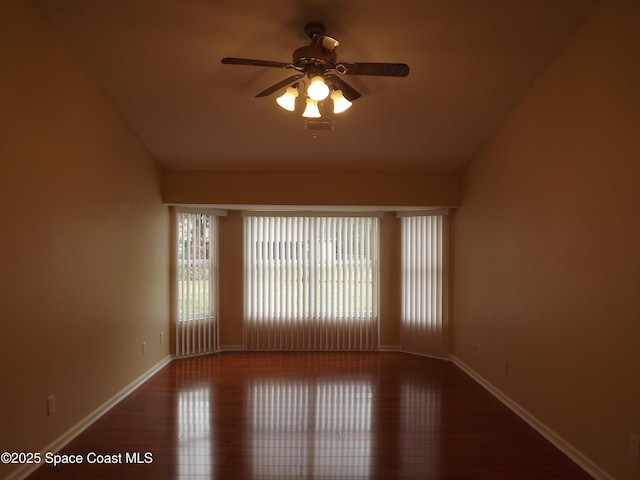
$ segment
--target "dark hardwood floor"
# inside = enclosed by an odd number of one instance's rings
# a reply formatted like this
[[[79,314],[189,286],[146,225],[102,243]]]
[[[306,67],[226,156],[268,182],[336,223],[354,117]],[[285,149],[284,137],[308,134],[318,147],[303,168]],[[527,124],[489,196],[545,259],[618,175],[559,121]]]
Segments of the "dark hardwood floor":
[[[217,478],[224,479],[265,478],[399,479],[404,478],[439,479],[571,480],[592,478],[451,362],[397,353],[241,353],[237,352],[173,361],[58,453],[82,455],[82,465],[42,466],[31,479],[186,479]],[[114,464],[87,463],[96,460],[115,460]]]

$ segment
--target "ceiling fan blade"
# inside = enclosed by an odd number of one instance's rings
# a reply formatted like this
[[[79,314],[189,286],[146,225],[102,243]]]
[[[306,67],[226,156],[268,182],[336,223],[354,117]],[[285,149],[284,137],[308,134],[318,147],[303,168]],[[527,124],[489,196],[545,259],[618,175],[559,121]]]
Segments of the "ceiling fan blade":
[[[360,98],[361,94],[339,77],[339,76],[332,74],[327,75],[330,82],[332,82],[335,88],[341,90],[345,98],[350,101],[353,101]]]
[[[383,76],[406,77],[409,73],[409,65],[402,63],[377,63],[357,62],[353,63],[343,62],[336,66],[336,70],[339,73],[349,75],[362,75]]]
[[[294,75],[287,78],[275,84],[261,92],[256,95],[256,97],[262,97],[267,96],[283,88],[292,84],[305,74],[297,74],[299,75]]]
[[[232,64],[237,65],[258,66],[269,67],[282,68],[291,68],[293,67],[291,63],[280,62],[264,60],[247,59],[241,58],[226,57],[221,60],[221,64]]]

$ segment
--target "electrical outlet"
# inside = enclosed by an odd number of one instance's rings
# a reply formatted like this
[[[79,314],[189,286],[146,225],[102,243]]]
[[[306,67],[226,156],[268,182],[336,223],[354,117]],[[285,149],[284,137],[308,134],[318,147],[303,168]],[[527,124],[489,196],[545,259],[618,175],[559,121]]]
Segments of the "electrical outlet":
[[[50,416],[54,414],[56,410],[56,402],[55,395],[53,394],[47,397],[47,415]]]
[[[143,355],[146,354],[147,349],[146,348],[146,342],[142,342],[142,353]]]
[[[160,332],[159,341],[160,339],[160,344],[163,344],[164,337],[164,333],[162,332]]]
[[[636,459],[640,460],[640,436],[631,432],[630,435],[630,452]]]
[[[504,364],[503,369],[504,367],[504,372],[506,375],[509,371],[509,363],[507,358],[504,359]]]

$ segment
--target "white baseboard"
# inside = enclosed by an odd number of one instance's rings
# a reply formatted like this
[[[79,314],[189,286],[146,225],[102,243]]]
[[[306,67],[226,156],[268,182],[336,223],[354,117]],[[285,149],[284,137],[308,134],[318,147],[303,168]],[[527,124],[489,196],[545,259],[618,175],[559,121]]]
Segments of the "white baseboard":
[[[167,356],[162,360],[123,389],[56,439],[44,448],[40,452],[43,459],[46,452],[57,452],[79,435],[106,413],[165,366],[171,362],[172,356]],[[10,474],[7,480],[22,480],[26,478],[36,470],[41,465],[37,464],[27,464]]]
[[[432,359],[439,360],[452,361],[450,357],[448,356],[442,356],[432,355],[424,353],[420,353],[411,351],[403,350],[398,350],[402,353],[418,356]]]
[[[245,350],[243,345],[220,345],[220,351],[224,352],[229,351],[243,351]]]
[[[385,352],[399,352],[401,351],[400,346],[401,345],[380,345],[378,351]]]
[[[521,406],[494,386],[457,357],[450,355],[449,359],[457,366],[521,418],[556,447],[571,459],[596,480],[616,480],[604,471],[585,456],[581,452],[528,411]]]

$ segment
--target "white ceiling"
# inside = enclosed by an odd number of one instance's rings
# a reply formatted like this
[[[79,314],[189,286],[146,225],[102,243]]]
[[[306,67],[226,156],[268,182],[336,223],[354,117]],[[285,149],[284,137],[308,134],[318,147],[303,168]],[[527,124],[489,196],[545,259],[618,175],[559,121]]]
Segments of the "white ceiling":
[[[471,160],[581,19],[593,0],[398,0],[391,2],[363,0],[126,0],[36,0],[36,4],[60,31],[158,161],[165,169],[203,169],[220,170],[452,172],[460,170]],[[310,42],[302,29],[308,20],[324,21],[328,34],[339,40],[338,61],[409,63],[411,71],[407,78],[356,76],[342,77],[363,94],[348,111],[335,117],[336,127],[334,131],[304,130],[301,103],[295,114],[279,109],[274,97],[254,98],[257,93],[292,74],[291,70],[221,64],[219,59],[229,56],[289,62],[293,50]],[[332,117],[328,105],[324,117]]]

